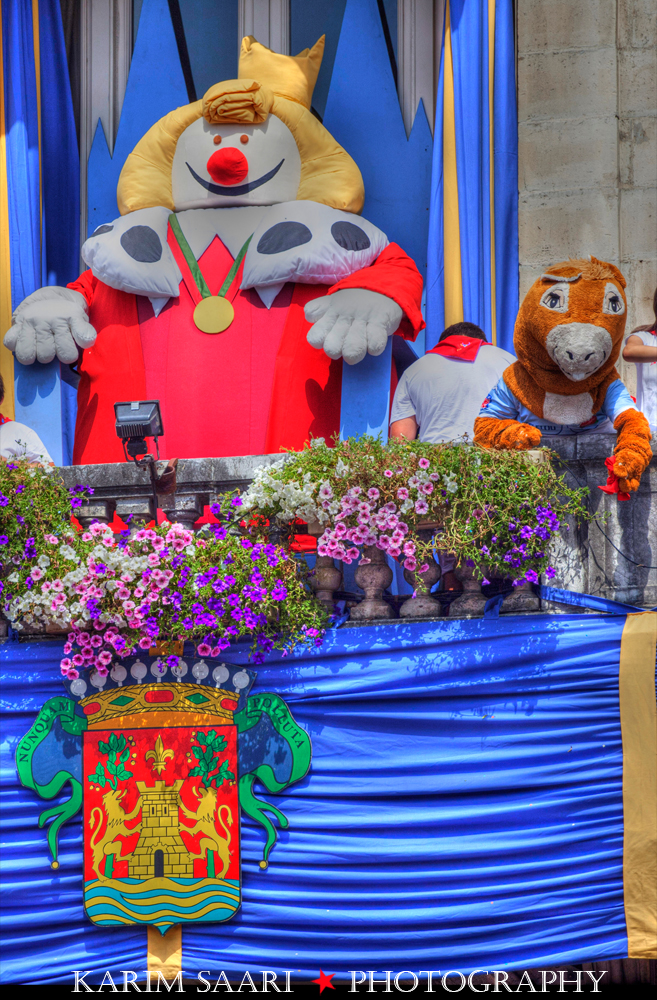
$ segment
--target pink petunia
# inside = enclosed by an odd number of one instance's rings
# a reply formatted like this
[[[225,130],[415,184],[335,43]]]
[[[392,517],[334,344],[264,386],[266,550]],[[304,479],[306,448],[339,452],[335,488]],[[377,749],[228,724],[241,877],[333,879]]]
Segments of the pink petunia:
[[[417,568],[417,564],[416,560],[412,557],[406,557],[404,564],[404,568],[410,571],[410,572],[414,572]]]
[[[60,661],[60,666],[62,673],[66,673],[72,666],[72,662],[70,658],[66,657]]]
[[[392,478],[393,474],[392,470],[387,469],[383,471],[383,475],[387,478]]]
[[[197,648],[197,655],[202,656],[200,657],[210,656],[212,651],[210,645],[207,643],[200,643]]]
[[[397,494],[398,499],[404,500],[408,499],[409,495],[409,490],[405,487],[401,487],[397,490]]]
[[[85,661],[84,662],[84,657],[80,654],[75,654],[72,660],[72,664],[77,667],[83,666]]]
[[[421,458],[420,458],[418,463],[419,467],[423,469],[427,469],[428,468],[430,464],[429,460],[423,457]]]
[[[112,654],[107,650],[102,650],[98,655],[97,659],[100,664],[106,666],[110,664],[112,660]],[[75,657],[74,660],[75,663]]]
[[[425,514],[428,510],[428,504],[423,500],[418,500],[415,504],[415,512],[419,514]]]

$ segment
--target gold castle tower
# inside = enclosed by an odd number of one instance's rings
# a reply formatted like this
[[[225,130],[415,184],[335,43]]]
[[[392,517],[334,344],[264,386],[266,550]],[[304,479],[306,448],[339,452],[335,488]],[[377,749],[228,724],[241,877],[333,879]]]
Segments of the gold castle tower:
[[[157,780],[153,786],[148,786],[143,782],[137,782],[142,808],[142,819],[140,835],[135,849],[129,860],[129,877],[144,879],[156,877],[194,877],[193,866],[194,858],[187,850],[180,835],[179,813],[180,797],[179,793],[184,779],[180,779],[167,786],[164,780]]]

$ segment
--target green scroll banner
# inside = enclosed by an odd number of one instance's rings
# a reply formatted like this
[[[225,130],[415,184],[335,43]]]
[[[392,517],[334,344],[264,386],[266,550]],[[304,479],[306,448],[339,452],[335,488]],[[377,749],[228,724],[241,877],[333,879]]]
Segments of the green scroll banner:
[[[71,787],[71,796],[67,801],[43,811],[38,819],[40,829],[51,819],[53,820],[47,832],[48,845],[53,859],[51,867],[55,869],[59,867],[58,856],[58,836],[61,826],[78,812],[82,804],[82,785],[69,771],[60,770],[44,785],[35,780],[32,766],[34,753],[51,732],[55,720],[59,718],[63,730],[71,735],[81,736],[87,727],[86,719],[75,713],[76,703],[65,696],[50,698],[43,706],[30,729],[20,742],[16,752],[16,763],[19,780],[23,786],[32,790],[43,799],[49,800],[55,798],[69,782]]]
[[[258,723],[263,713],[268,715],[276,732],[287,742],[292,754],[292,767],[290,775],[284,782],[278,781],[271,766],[263,763],[248,773],[240,776],[238,784],[240,806],[246,814],[264,827],[267,835],[260,868],[267,869],[269,854],[277,839],[276,827],[265,813],[269,812],[277,818],[282,829],[287,829],[289,823],[286,816],[275,806],[258,798],[253,791],[254,782],[258,781],[271,793],[280,792],[305,777],[310,768],[312,750],[310,739],[306,732],[297,725],[285,701],[276,694],[265,692],[248,696],[246,709],[234,716],[239,733],[247,731]]]

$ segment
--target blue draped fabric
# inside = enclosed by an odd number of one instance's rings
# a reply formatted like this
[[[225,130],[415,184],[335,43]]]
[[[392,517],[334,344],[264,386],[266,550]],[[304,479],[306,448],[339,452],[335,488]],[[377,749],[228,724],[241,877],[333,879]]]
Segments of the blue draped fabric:
[[[12,308],[16,308],[24,298],[45,284],[65,285],[79,274],[79,157],[59,0],[1,0],[7,167],[8,221]],[[59,361],[55,360],[46,365],[36,363],[27,367],[15,361],[15,417],[36,430],[57,464],[71,464],[72,442],[76,411],[76,391],[61,377]]]
[[[445,78],[445,62],[441,57],[434,139],[427,270],[427,350],[436,345],[445,326],[461,319],[478,324],[495,344],[513,353],[513,329],[518,307],[517,113],[516,104],[513,0],[449,0],[449,26],[452,56],[452,74]],[[443,101],[446,87],[453,94],[457,189],[444,188]],[[460,303],[445,310],[445,267],[453,253],[460,253],[462,317]],[[459,247],[446,246],[443,225],[446,198],[458,201]],[[494,39],[489,39],[490,19],[494,7]],[[493,73],[489,73],[489,52],[493,51]]]
[[[391,625],[333,631],[320,650],[262,664],[254,691],[278,691],[313,741],[310,776],[281,795],[269,797],[290,818],[263,874],[258,868],[264,834],[244,817],[242,821],[243,905],[230,924],[183,929],[183,970],[190,977],[205,969],[239,980],[245,970],[290,970],[296,978],[316,978],[320,967],[345,983],[350,970],[461,970],[545,967],[558,963],[613,959],[627,956],[622,877],[622,759],[618,693],[619,647],[625,617],[572,615]],[[81,818],[61,829],[59,872],[51,872],[44,830],[37,829],[38,814],[49,805],[18,785],[12,755],[45,699],[63,691],[58,678],[59,642],[6,645],[0,649],[3,720],[1,808],[5,897],[3,983],[72,983],[72,970],[96,970],[87,980],[99,982],[104,970],[146,969],[146,929],[100,928],[89,924],[82,913]],[[246,652],[236,652],[229,659],[246,662]]]
[[[511,0],[496,0],[494,100],[493,106],[494,190],[496,283],[497,344],[513,354],[513,332],[519,304],[518,196],[518,134],[516,92],[516,72],[514,26],[514,6]]]
[[[463,318],[478,325],[490,335],[492,303],[491,294],[490,144],[488,22],[488,4],[477,0],[450,0],[453,65],[456,152],[460,230]]]

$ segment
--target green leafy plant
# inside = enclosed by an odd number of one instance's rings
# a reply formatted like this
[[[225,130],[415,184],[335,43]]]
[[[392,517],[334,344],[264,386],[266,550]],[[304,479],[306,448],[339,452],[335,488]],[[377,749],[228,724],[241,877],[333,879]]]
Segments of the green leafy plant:
[[[116,789],[119,781],[127,780],[133,776],[133,772],[126,770],[125,763],[129,760],[130,752],[126,738],[122,733],[118,735],[112,732],[109,737],[108,742],[99,741],[98,748],[100,753],[109,757],[104,766],[99,760],[95,773],[86,777],[89,782],[105,787],[108,783],[112,789]]]
[[[253,660],[260,663],[272,648],[288,650],[297,645],[321,645],[328,614],[313,598],[298,562],[279,546],[245,537],[240,497],[231,493],[212,506],[215,522],[194,533],[178,523],[117,533],[108,525],[96,523],[81,531],[71,519],[83,501],[83,487],[68,491],[55,474],[20,462],[0,464],[0,607],[17,630],[38,631],[48,628],[68,633],[61,662],[62,673],[74,680],[85,667],[107,675],[115,659],[150,649],[157,642],[177,640],[197,642],[199,655],[215,658],[235,642],[251,639]],[[169,658],[169,666],[177,665],[178,657]]]
[[[313,440],[302,452],[288,454],[277,464],[261,467],[241,501],[253,518],[254,532],[265,519],[289,524],[318,522],[323,530],[316,551],[348,563],[370,561],[362,550],[375,545],[413,571],[425,572],[436,547],[455,553],[459,563],[474,566],[478,575],[511,576],[516,586],[526,579],[536,583],[540,573],[553,576],[547,543],[569,517],[581,522],[593,519],[586,506],[587,489],[570,489],[553,466],[550,453],[544,450],[545,461],[532,461],[526,453],[490,451],[468,443],[435,445],[401,439],[386,442],[366,436],[336,442],[330,449],[322,439]]]
[[[189,776],[201,776],[203,786],[207,788],[213,785],[219,789],[225,781],[235,780],[235,775],[228,768],[229,761],[226,757],[218,766],[217,755],[226,748],[226,738],[217,734],[215,730],[211,730],[207,733],[197,732],[195,737],[199,746],[192,746],[192,752],[198,761],[197,766],[190,769]]]

